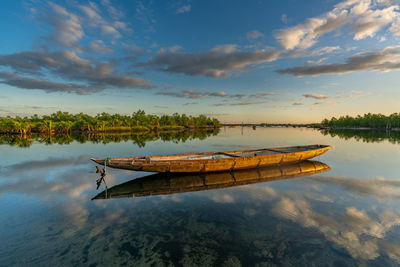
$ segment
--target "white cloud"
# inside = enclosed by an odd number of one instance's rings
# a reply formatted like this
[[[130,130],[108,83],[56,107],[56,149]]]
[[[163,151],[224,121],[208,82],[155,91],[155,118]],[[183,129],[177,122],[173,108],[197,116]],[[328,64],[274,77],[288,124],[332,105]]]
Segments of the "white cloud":
[[[282,14],[281,17],[281,21],[285,24],[289,23],[288,22],[288,19],[286,14]]]
[[[224,45],[218,45],[212,48],[211,51],[213,52],[227,54],[235,52],[237,49],[237,45],[233,44],[228,44]]]
[[[322,55],[327,54],[333,53],[333,52],[341,50],[340,46],[326,46],[317,49],[313,51],[312,51],[311,55],[314,56]]]
[[[120,29],[127,32],[133,32],[133,31],[127,24],[127,23],[119,21],[115,21],[113,24],[114,27],[118,29]]]
[[[207,97],[207,94],[202,92],[198,92],[197,90],[193,89],[185,89],[187,90],[183,90],[180,92],[175,92],[163,90],[157,93],[159,95],[169,96],[181,98],[199,99]]]
[[[120,38],[121,36],[120,32],[117,29],[123,30],[127,32],[131,32],[132,31],[125,22],[120,21],[108,22],[101,14],[101,10],[92,2],[88,5],[80,5],[79,8],[86,16],[88,19],[88,23],[91,27],[100,28],[103,34],[112,34],[116,38]],[[110,10],[113,10],[113,14],[118,11],[114,8],[106,1],[102,5],[106,5],[106,9],[110,12]],[[121,17],[122,15],[115,17]]]
[[[154,26],[156,22],[156,21],[153,10],[151,7],[152,6],[152,2],[150,2],[146,3],[146,5],[141,1],[137,1],[136,12],[135,17],[138,21],[142,22],[143,26],[145,26],[145,31],[151,32],[155,32],[155,30]]]
[[[298,105],[303,105],[303,102],[297,101],[299,102],[295,102],[291,105],[300,106]]]
[[[320,94],[316,94],[310,93],[308,94],[307,94],[302,95],[306,98],[310,98],[319,99],[317,100],[326,99],[330,97],[325,95]]]
[[[107,9],[109,16],[116,20],[123,19],[121,18],[125,17],[124,13],[113,6],[110,0],[102,0],[101,3],[106,9]]]
[[[219,91],[219,92],[210,93],[210,96],[225,97],[229,95],[227,93],[223,91]]]
[[[92,41],[89,46],[93,51],[100,53],[112,53],[113,51],[106,46],[102,40],[94,40],[96,41]]]
[[[175,13],[178,14],[186,13],[191,11],[191,5],[185,5],[177,9]]]
[[[246,35],[247,39],[252,40],[257,39],[265,36],[264,35],[264,34],[256,30],[255,30],[248,32]]]
[[[367,51],[355,54],[355,55],[347,59],[345,63],[324,64],[300,66],[284,69],[277,70],[278,73],[283,74],[290,74],[296,76],[313,75],[317,75],[335,73],[346,73],[350,72],[372,70],[385,72],[400,69],[400,46],[389,46],[380,51]]]
[[[50,37],[50,39],[66,47],[75,47],[78,45],[78,41],[84,36],[84,31],[82,27],[80,22],[79,17],[72,13],[68,12],[65,8],[53,3],[49,3],[56,15],[48,15],[47,19],[48,19],[50,26],[55,29]]]
[[[207,91],[201,92],[194,89],[189,89],[181,90],[180,92],[172,91],[168,91],[168,88],[164,90],[160,91],[156,94],[161,95],[163,95],[181,98],[183,98],[200,99],[208,97],[223,97],[221,98],[228,97],[235,97],[235,95],[230,95],[224,91],[220,91],[216,92]]]
[[[97,53],[105,53],[112,54],[113,52],[99,37],[91,38],[93,28],[105,35],[110,40],[107,44],[111,46],[116,38],[122,37],[118,29],[130,31],[128,24],[122,21],[123,13],[117,11],[108,0],[102,0],[102,10],[93,2],[89,1],[87,5],[76,5],[73,1],[66,7],[50,2],[37,3],[39,8],[35,9],[33,14],[36,19],[50,28],[48,35],[41,36],[40,40],[45,42],[38,43],[32,51],[27,50],[10,54],[0,55],[0,67],[7,68],[0,73],[0,83],[23,89],[43,90],[47,92],[68,92],[80,94],[92,93],[111,88],[141,88],[148,89],[156,87],[143,79],[130,76],[135,73],[131,63],[141,54],[147,52],[136,47],[135,51],[124,48],[119,54],[119,58],[108,58],[102,62],[103,55]],[[108,22],[102,11],[107,10],[116,14],[111,17],[119,19],[113,22]],[[89,28],[88,33],[84,32]]]
[[[248,99],[240,98],[239,97],[238,101],[231,103],[222,103],[214,104],[214,106],[241,106],[256,105],[270,103],[267,101],[256,101]]]
[[[105,25],[101,26],[101,31],[102,33],[107,35],[111,35],[116,38],[120,38],[121,36],[121,35],[118,30],[117,30],[113,27],[109,25]]]
[[[84,58],[80,57],[71,51],[55,52],[35,52],[25,51],[23,52],[8,55],[0,56],[0,66],[6,66],[11,68],[18,73],[33,74],[42,77],[44,72],[52,74],[67,80],[72,80],[84,83],[86,85],[66,84],[56,83],[54,82],[29,78],[10,73],[3,73],[1,82],[20,88],[31,89],[41,89],[47,91],[54,91],[85,92],[91,92],[105,89],[110,87],[125,88],[140,88],[149,89],[155,87],[149,84],[146,80],[125,75],[118,75],[113,64],[106,62],[91,62]]]
[[[354,40],[359,40],[363,39],[367,37],[374,37],[376,33],[382,28],[390,23],[395,21],[399,16],[398,12],[399,8],[398,6],[393,6],[380,10],[367,10],[363,11],[362,16],[351,25],[355,30]],[[393,32],[393,34],[399,34],[394,32]]]
[[[383,6],[387,6],[395,4],[399,2],[398,0],[375,0],[378,4]]]
[[[216,78],[229,77],[232,71],[245,71],[254,67],[253,65],[274,61],[281,56],[279,52],[269,48],[252,51],[243,51],[237,50],[235,45],[226,45],[222,46],[217,46],[210,50],[205,52],[190,53],[170,52],[162,50],[153,58],[146,62],[140,64],[140,66],[144,66],[153,67],[159,70],[171,73],[183,73],[190,76],[204,75]]]
[[[322,63],[324,61],[328,59],[326,58],[320,58],[319,60],[311,61],[313,60],[306,61],[306,64],[309,65],[318,65]]]
[[[96,23],[102,23],[103,21],[103,20],[99,13],[92,7],[82,5],[78,7],[88,16],[86,17],[88,17]]]
[[[399,6],[397,5],[381,8],[381,5],[373,3],[369,0],[361,0],[357,1],[349,0],[338,4],[330,11],[319,16],[307,19],[306,22],[297,25],[280,31],[275,36],[280,44],[287,50],[291,50],[296,48],[300,48],[304,49],[313,46],[321,35],[341,29],[344,25],[349,24],[353,30],[350,33],[354,34],[354,40],[360,40],[369,37],[374,37],[376,33],[384,27],[391,24],[390,31],[395,35],[400,35],[400,19]]]
[[[279,93],[269,92],[260,92],[256,93],[248,96],[251,98],[270,98],[270,97],[279,95]]]

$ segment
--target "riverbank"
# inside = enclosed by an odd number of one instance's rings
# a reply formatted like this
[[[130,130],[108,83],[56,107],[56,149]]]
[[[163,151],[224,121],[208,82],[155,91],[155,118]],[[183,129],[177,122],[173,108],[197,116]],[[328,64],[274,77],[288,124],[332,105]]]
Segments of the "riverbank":
[[[100,133],[104,132],[108,133],[123,132],[155,131],[195,129],[211,129],[219,126],[219,121],[215,118],[211,118],[204,115],[193,116],[175,113],[171,115],[163,115],[159,116],[151,114],[146,114],[143,110],[139,110],[129,115],[113,114],[103,113],[92,116],[84,113],[72,114],[60,111],[52,114],[43,116],[33,115],[29,117],[0,117],[0,133],[7,134],[15,134],[44,133],[50,134],[59,133]]]

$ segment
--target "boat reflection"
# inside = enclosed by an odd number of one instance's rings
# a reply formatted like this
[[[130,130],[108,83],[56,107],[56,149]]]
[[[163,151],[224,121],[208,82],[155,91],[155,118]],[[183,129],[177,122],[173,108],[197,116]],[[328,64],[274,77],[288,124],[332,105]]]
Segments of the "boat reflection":
[[[138,178],[112,187],[107,190],[100,193],[92,199],[101,199],[131,197],[138,197],[156,195],[162,195],[198,191],[216,189],[243,185],[259,183],[299,177],[329,171],[330,167],[322,162],[314,161],[304,161],[299,163],[277,166],[271,166],[262,168],[245,170],[230,172],[195,174],[180,174],[182,175],[161,173]]]

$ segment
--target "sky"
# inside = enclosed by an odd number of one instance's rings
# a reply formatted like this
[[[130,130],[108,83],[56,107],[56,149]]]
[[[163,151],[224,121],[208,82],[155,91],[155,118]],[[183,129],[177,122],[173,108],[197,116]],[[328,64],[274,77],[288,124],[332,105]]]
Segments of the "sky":
[[[129,114],[141,109],[150,114],[172,114],[176,112],[196,116],[202,114],[217,118],[224,123],[304,123],[319,122],[325,118],[371,113],[389,114],[399,112],[400,100],[399,84],[400,80],[400,0],[358,0],[336,1],[330,0],[304,1],[290,0],[240,1],[236,0],[118,1],[107,0],[91,1],[76,0],[54,1],[29,0],[17,1],[0,1],[0,116],[24,116],[49,114],[59,110],[75,113],[83,112],[93,115],[103,112]]]

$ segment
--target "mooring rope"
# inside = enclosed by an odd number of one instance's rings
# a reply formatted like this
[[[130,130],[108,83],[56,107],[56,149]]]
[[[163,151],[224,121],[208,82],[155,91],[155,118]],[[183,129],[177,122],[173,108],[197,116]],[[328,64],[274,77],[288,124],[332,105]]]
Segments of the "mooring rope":
[[[102,181],[104,182],[105,186],[105,198],[107,198],[108,194],[108,189],[107,184],[105,180],[105,178],[107,170],[107,163],[108,163],[110,159],[108,156],[104,161],[104,166],[103,170],[96,166],[97,171],[96,172],[96,173],[100,173],[100,177],[97,181],[96,179],[97,186],[97,190],[98,190],[100,186]]]
[[[104,174],[102,178],[104,182],[105,186],[105,197],[107,200],[107,195],[108,191],[107,191],[108,189],[105,179],[107,168],[106,169],[107,165],[107,164],[110,159],[110,157],[107,157],[104,162]]]

